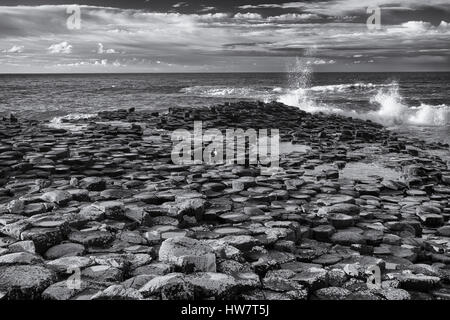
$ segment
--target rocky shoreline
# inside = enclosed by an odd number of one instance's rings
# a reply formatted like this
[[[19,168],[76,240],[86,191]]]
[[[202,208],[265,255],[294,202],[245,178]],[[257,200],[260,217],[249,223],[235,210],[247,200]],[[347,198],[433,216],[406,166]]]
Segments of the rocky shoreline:
[[[450,189],[449,146],[439,143],[427,143],[393,133],[375,123],[335,115],[311,114],[277,103],[241,102],[219,106],[184,109],[171,109],[166,113],[139,112],[132,110],[100,112],[96,118],[71,120],[72,130],[48,127],[48,123],[11,117],[0,120],[0,299],[48,299],[57,300],[80,299],[262,299],[281,300],[332,299],[379,300],[450,299]],[[278,128],[283,142],[307,146],[304,151],[293,151],[282,156],[279,166],[285,170],[269,176],[262,175],[259,166],[219,165],[176,165],[171,162],[171,131],[182,128],[191,130],[196,120],[202,120],[205,128]]]

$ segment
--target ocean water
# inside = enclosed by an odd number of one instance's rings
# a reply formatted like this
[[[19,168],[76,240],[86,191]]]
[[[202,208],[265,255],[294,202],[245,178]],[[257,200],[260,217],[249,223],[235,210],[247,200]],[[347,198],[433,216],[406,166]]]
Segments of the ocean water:
[[[188,107],[205,106],[219,103],[245,100],[278,101],[311,112],[335,113],[379,122],[395,130],[427,140],[450,143],[450,73],[314,73],[300,63],[293,67],[291,72],[283,73],[199,74],[101,74],[55,75],[0,75],[0,115],[12,113],[22,117],[48,119],[57,122],[63,117],[75,117],[87,116],[103,110],[134,107],[139,110],[149,110],[162,111],[175,106]]]

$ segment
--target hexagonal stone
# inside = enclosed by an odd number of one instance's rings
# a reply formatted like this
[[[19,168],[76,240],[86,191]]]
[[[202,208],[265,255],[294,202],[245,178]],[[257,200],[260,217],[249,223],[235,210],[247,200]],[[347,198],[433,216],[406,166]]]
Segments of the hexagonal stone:
[[[331,225],[321,225],[312,229],[314,239],[325,242],[329,241],[331,236],[336,232],[336,229]]]
[[[330,206],[323,209],[329,214],[333,214],[334,213],[339,214],[343,214],[352,216],[357,215],[360,213],[360,208],[358,205],[347,203],[338,203],[331,206]]]
[[[81,269],[89,266],[93,263],[92,259],[91,259],[87,257],[72,256],[70,257],[64,257],[47,262],[48,267],[58,272],[59,273],[67,273],[74,269]]]
[[[26,299],[39,299],[45,288],[46,288],[56,281],[56,277],[55,273],[45,267],[33,265],[20,265],[18,266],[12,266],[0,267],[0,292],[4,292],[6,294],[6,298],[11,300]]]
[[[328,217],[329,222],[337,229],[344,229],[353,226],[354,222],[354,221],[353,217],[345,214],[336,213],[338,214],[333,214]]]
[[[317,200],[317,204],[321,205],[330,206],[337,204],[344,203],[352,204],[356,203],[354,197],[346,195],[333,195],[329,196],[323,197]]]
[[[296,273],[291,270],[286,270],[280,269],[282,270],[272,270],[268,271],[262,281],[263,285],[263,288],[279,292],[283,292],[295,290],[300,290],[304,288],[296,281],[292,279]]]
[[[159,257],[160,261],[165,262],[172,263],[184,270],[201,271],[207,271],[216,272],[216,257],[212,248],[208,245],[197,240],[185,237],[176,237],[174,238],[170,238],[164,241],[161,246],[159,252]]]
[[[92,281],[101,283],[106,282],[117,282],[122,281],[123,271],[118,268],[106,265],[96,265],[85,268],[81,273],[81,279],[88,279]]]
[[[85,249],[83,245],[75,243],[63,243],[65,244],[60,244],[52,247],[46,251],[44,255],[46,259],[52,260],[55,259],[62,258],[60,257],[80,256],[84,253]]]
[[[73,242],[82,244],[82,245],[86,246],[101,247],[105,246],[111,242],[114,238],[112,234],[108,232],[104,231],[85,231],[83,232],[77,231],[69,234],[68,239]]]
[[[403,289],[417,291],[421,291],[426,292],[438,286],[441,280],[440,277],[428,276],[421,274],[416,274],[402,273],[404,274],[394,275],[395,278],[400,281],[400,287]]]
[[[26,252],[19,252],[17,253],[13,253],[7,254],[0,256],[0,266],[3,265],[28,264],[38,264],[43,262],[43,260],[39,257],[33,254]]]
[[[337,287],[329,287],[327,288],[323,288],[318,290],[314,292],[315,297],[320,300],[344,300],[352,293],[348,290],[343,288]]]
[[[129,288],[124,288],[123,286],[119,285],[113,285],[98,293],[92,297],[91,296],[91,300],[139,300],[143,299],[143,296],[136,290]]]
[[[331,253],[329,254],[324,254],[317,258],[312,261],[313,263],[320,264],[326,266],[335,264],[339,262],[343,259],[341,255]]]
[[[95,203],[93,206],[103,212],[107,218],[112,218],[112,219],[116,218],[120,218],[124,216],[125,208],[123,202],[115,201],[104,201],[106,202]]]
[[[29,240],[33,241],[37,252],[42,253],[52,246],[56,245],[62,241],[64,237],[63,231],[59,228],[33,228],[26,230],[21,233],[21,240]]]
[[[21,220],[9,223],[0,228],[0,232],[11,237],[15,239],[20,239],[20,236],[23,232],[31,227],[31,225],[28,221],[24,220]]]
[[[312,290],[317,290],[317,289],[325,287],[327,284],[328,279],[327,278],[328,271],[322,268],[312,267],[300,272],[296,274],[292,279],[308,288]]]
[[[8,247],[10,253],[11,252],[26,252],[34,254],[36,253],[36,249],[33,241],[29,240],[25,241],[19,241],[12,244]]]
[[[200,297],[207,297],[226,298],[231,296],[237,292],[239,286],[234,277],[227,275],[219,273],[211,272],[203,272],[187,275],[185,278],[186,281],[194,287],[195,291],[199,293]]]
[[[54,190],[56,191],[52,191],[44,193],[41,197],[42,201],[48,202],[55,203],[61,206],[65,205],[70,201],[72,200],[72,195],[66,191],[58,190]]]
[[[438,227],[443,225],[444,223],[444,218],[442,215],[438,214],[425,213],[416,214],[418,215],[418,216],[425,226],[432,227]]]
[[[365,244],[366,241],[364,237],[360,234],[356,232],[346,231],[341,231],[332,235],[331,240],[334,243],[349,246],[353,244]]]
[[[106,189],[106,183],[103,179],[96,177],[89,177],[82,179],[79,184],[79,186],[90,191],[102,191]]]
[[[71,299],[78,294],[89,288],[93,290],[102,290],[103,286],[90,282],[86,281],[81,281],[80,287],[73,286],[69,279],[67,280],[61,281],[53,284],[43,291],[42,295],[42,299],[49,300],[57,300],[62,301]]]
[[[446,237],[450,237],[450,225],[446,225],[446,226],[441,227],[437,229],[437,235]]]
[[[227,236],[220,239],[220,241],[221,241],[236,248],[240,250],[245,251],[251,250],[254,246],[259,244],[259,240],[251,236],[243,235],[230,235],[232,236]]]
[[[411,300],[411,296],[406,290],[395,288],[385,288],[387,289],[383,289],[377,290],[377,293],[384,297],[387,300],[399,301],[404,300]]]
[[[80,212],[72,212],[65,214],[64,215],[64,219],[68,222],[70,226],[79,227],[83,226],[87,223],[93,221],[99,221],[104,219],[104,213],[100,210],[92,205],[88,205],[90,206],[81,207]]]

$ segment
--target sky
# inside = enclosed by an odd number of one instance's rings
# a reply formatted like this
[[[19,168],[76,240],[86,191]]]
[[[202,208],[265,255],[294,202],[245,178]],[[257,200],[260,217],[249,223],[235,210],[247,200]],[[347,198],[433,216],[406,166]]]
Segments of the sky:
[[[450,0],[343,0],[290,2],[271,0],[257,1],[249,0],[205,1],[127,0],[0,0],[0,73],[104,73],[141,72],[286,72],[297,58],[317,72],[428,71],[450,71]]]

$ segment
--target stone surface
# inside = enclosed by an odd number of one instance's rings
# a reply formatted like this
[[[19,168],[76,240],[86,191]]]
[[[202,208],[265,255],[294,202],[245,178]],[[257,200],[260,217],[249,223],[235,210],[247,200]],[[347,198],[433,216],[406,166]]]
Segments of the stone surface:
[[[66,119],[63,123],[76,131],[52,128],[46,120],[0,118],[0,238],[0,299],[39,298],[56,300],[121,299],[225,299],[242,300],[277,299],[300,300],[308,299],[371,300],[447,299],[450,258],[449,228],[450,202],[448,147],[442,143],[421,141],[389,130],[373,122],[322,113],[311,114],[276,102],[267,103],[246,101],[206,107],[184,108],[172,107],[164,113],[132,110],[104,111],[89,119]],[[281,140],[293,148],[281,156],[278,170],[269,170],[260,164],[173,164],[171,157],[173,146],[170,133],[181,128],[192,130],[192,120],[203,120],[204,129],[224,129],[230,123],[239,128],[280,128]],[[382,288],[368,290],[366,280],[374,266],[379,266],[382,277]],[[85,279],[79,289],[68,288],[66,280],[77,271]]]
[[[49,286],[56,281],[56,275],[48,269],[37,265],[22,265],[20,266],[6,266],[0,267],[0,291],[6,293],[6,298],[11,300],[20,299],[39,299],[43,291]]]
[[[176,237],[165,240],[162,244],[159,251],[159,258],[161,261],[171,263],[185,270],[197,271],[214,272],[216,271],[216,257],[212,248],[208,245],[194,239],[183,237]]]

